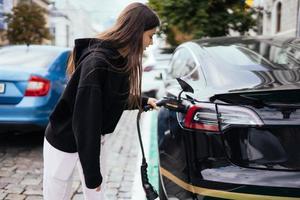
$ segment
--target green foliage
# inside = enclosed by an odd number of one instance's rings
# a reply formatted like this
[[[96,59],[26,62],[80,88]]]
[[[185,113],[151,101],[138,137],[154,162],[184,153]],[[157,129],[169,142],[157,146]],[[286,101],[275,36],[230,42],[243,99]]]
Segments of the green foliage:
[[[192,39],[206,37],[227,36],[230,29],[239,32],[243,35],[256,25],[255,19],[253,18],[254,10],[248,7],[245,3],[245,1],[239,0],[149,0],[149,6],[155,10],[160,17],[162,24],[161,31],[167,35],[167,39],[169,43],[175,45],[181,42],[176,39],[176,35],[180,34],[187,35]]]
[[[44,39],[52,39],[48,28],[46,28],[46,20],[44,16],[45,10],[36,4],[35,3],[19,2],[13,9],[11,14],[6,14],[6,20],[8,24],[8,27],[6,36],[11,44],[41,44]]]

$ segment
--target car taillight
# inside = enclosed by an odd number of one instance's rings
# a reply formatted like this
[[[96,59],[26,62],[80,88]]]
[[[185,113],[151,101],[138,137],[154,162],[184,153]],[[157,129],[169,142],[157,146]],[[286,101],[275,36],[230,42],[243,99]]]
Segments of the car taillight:
[[[153,66],[147,66],[145,67],[144,67],[143,71],[146,72],[152,71],[154,68]]]
[[[44,96],[48,94],[50,87],[50,81],[41,77],[35,76],[31,76],[28,82],[27,88],[25,92],[25,96]]]
[[[187,112],[184,119],[184,126],[185,128],[198,130],[207,131],[217,132],[219,131],[219,127],[217,117],[216,108],[215,110],[215,105],[210,103],[202,103],[200,104],[192,105],[187,111]]]
[[[231,126],[239,125],[244,126],[242,125],[249,126],[261,126],[264,124],[263,122],[255,111],[249,108],[240,106],[221,105],[217,105],[218,111],[218,119],[221,127],[221,131]]]
[[[249,108],[240,106],[224,105],[218,105],[211,103],[200,103],[190,106],[186,113],[184,117],[184,128],[196,130],[215,132],[219,132],[231,126],[260,126],[265,125],[261,119],[255,111]]]

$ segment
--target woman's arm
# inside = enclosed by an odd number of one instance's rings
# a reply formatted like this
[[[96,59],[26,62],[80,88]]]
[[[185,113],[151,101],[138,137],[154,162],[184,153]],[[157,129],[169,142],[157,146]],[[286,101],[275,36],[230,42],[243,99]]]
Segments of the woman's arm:
[[[102,103],[103,99],[102,86],[104,84],[106,73],[105,67],[106,67],[105,63],[100,62],[94,58],[87,58],[86,61],[82,62],[80,77],[73,110],[72,122],[72,126],[77,146],[79,157],[83,170],[86,186],[91,189],[99,187],[102,182],[102,176],[100,172],[100,144],[103,113]],[[100,70],[94,70],[100,65]]]
[[[150,105],[154,108],[157,108],[155,102],[158,101],[154,98],[142,96],[141,99],[142,97],[142,108],[146,106],[146,105]],[[138,106],[136,106],[132,108],[129,107],[128,102],[125,106],[125,110],[132,110],[139,109]]]
[[[72,125],[74,133],[78,151],[79,157],[83,170],[86,186],[91,189],[98,187],[102,182],[102,176],[100,172],[100,140],[100,132],[102,124],[102,107],[100,102],[102,101],[102,94],[100,89],[96,87],[90,86],[85,87],[80,87],[77,92],[72,121]]]

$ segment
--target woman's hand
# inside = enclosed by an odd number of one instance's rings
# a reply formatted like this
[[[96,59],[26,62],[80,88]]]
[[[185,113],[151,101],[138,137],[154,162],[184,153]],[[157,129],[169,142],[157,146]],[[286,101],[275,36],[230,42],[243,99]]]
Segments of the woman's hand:
[[[158,110],[158,108],[156,104],[157,100],[158,99],[153,98],[149,97],[151,98],[148,98],[147,104],[151,105],[152,107],[153,108],[157,110]]]
[[[98,186],[96,189],[95,188],[96,192],[100,192],[101,188],[101,186]]]

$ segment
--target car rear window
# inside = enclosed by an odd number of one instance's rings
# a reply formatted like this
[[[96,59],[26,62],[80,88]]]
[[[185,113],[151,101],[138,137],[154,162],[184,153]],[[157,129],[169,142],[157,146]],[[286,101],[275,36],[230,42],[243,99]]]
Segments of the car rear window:
[[[260,43],[256,43],[246,44],[236,44],[220,46],[216,46],[204,47],[214,59],[223,64],[227,64],[229,66],[247,68],[245,67],[252,68],[256,70],[263,70],[286,69],[294,69],[300,67],[300,51],[292,46],[287,46],[281,47],[266,43],[262,42]]]
[[[29,46],[29,47],[23,46],[25,47],[5,47],[0,49],[0,68],[8,68],[6,67],[15,68],[33,68],[37,67],[42,68],[46,67],[51,63],[53,62],[55,58],[59,55],[58,51],[53,49],[39,48],[33,48]]]

